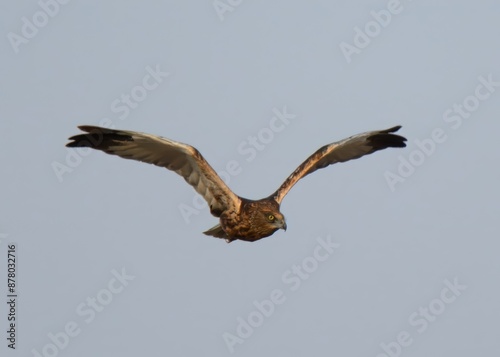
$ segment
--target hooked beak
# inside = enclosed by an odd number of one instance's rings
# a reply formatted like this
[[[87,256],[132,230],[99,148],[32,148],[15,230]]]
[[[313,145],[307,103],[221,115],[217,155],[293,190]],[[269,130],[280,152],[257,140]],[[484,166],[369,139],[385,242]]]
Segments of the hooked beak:
[[[285,221],[283,219],[283,222],[281,226],[281,230],[282,228],[285,232],[287,229],[287,225]]]

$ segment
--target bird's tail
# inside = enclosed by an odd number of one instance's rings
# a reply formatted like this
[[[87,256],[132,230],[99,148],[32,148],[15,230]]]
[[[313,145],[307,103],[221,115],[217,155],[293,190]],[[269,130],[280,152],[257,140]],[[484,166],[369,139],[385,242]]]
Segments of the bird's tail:
[[[227,235],[223,229],[222,228],[220,224],[215,225],[215,226],[204,232],[202,232],[206,235],[212,236],[215,237],[225,239],[228,243],[232,241]]]

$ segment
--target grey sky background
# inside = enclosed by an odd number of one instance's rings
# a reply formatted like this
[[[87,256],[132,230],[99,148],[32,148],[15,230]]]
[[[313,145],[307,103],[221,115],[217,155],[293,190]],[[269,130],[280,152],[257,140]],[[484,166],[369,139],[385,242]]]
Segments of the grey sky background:
[[[17,351],[7,348],[7,305],[0,304],[1,356],[200,356],[286,356],[491,356],[500,353],[499,327],[500,311],[498,219],[500,72],[498,2],[490,1],[395,1],[219,1],[232,9],[219,15],[211,1],[126,2],[71,1],[45,10],[35,1],[2,2],[0,10],[3,38],[1,42],[0,131],[2,186],[0,213],[0,300],[7,300],[5,268],[8,242],[18,245]],[[266,197],[309,155],[320,146],[360,132],[402,124],[401,133],[408,138],[408,148],[382,151],[361,159],[323,169],[299,182],[281,205],[289,229],[255,243],[235,242],[228,244],[200,233],[218,223],[205,208],[194,208],[195,191],[175,174],[160,168],[99,153],[76,153],[64,147],[68,137],[78,133],[77,125],[106,123],[118,128],[153,133],[196,146],[218,172],[236,161],[241,172],[230,177],[229,186],[239,195],[250,198]],[[365,34],[367,25],[372,37],[347,58],[340,46],[355,46],[356,27]],[[24,19],[44,22],[42,11],[53,13],[29,40],[23,33]],[[277,111],[295,116],[277,133],[269,130]],[[374,14],[388,14],[388,6],[398,10],[383,26],[373,24]],[[260,136],[260,150],[251,156],[249,136]],[[150,70],[165,73],[145,80],[152,90],[139,89]],[[122,103],[122,95],[143,95],[131,105]],[[339,244],[330,253],[317,240]],[[261,303],[281,292],[280,304]],[[194,213],[185,220],[181,208],[191,207]],[[242,319],[257,326],[242,332]],[[302,267],[301,277],[292,271],[294,265]],[[253,302],[267,307],[266,317]],[[229,333],[240,342],[226,343]],[[62,335],[68,325],[74,336]]]

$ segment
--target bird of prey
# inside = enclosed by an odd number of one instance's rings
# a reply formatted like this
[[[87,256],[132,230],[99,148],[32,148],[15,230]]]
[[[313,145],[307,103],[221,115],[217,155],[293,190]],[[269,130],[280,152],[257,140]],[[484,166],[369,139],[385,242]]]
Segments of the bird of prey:
[[[88,147],[127,159],[132,159],[152,164],[172,170],[181,176],[207,201],[211,214],[219,218],[219,223],[203,233],[207,235],[224,239],[228,242],[240,240],[253,242],[271,235],[279,229],[286,230],[287,226],[283,215],[280,211],[280,204],[287,193],[300,179],[309,174],[333,164],[358,158],[389,147],[405,147],[406,138],[395,134],[402,126],[397,126],[384,130],[365,132],[321,147],[304,161],[283,183],[272,195],[259,200],[252,200],[241,197],[233,193],[197,149],[189,145],[158,136],[131,131],[118,130],[86,125],[78,127],[85,133],[70,137],[67,147]]]

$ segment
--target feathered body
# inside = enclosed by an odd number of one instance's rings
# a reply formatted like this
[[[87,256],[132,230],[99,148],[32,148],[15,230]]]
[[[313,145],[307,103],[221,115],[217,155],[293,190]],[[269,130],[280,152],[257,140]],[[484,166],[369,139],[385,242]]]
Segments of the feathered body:
[[[286,223],[284,217],[279,210],[279,204],[275,201],[271,199],[264,199],[256,201],[246,199],[239,197],[242,202],[238,212],[232,211],[224,211],[220,216],[220,223],[204,233],[215,237],[227,239],[225,240],[229,242],[236,239],[247,241],[255,241],[271,235],[279,229],[286,229]]]

